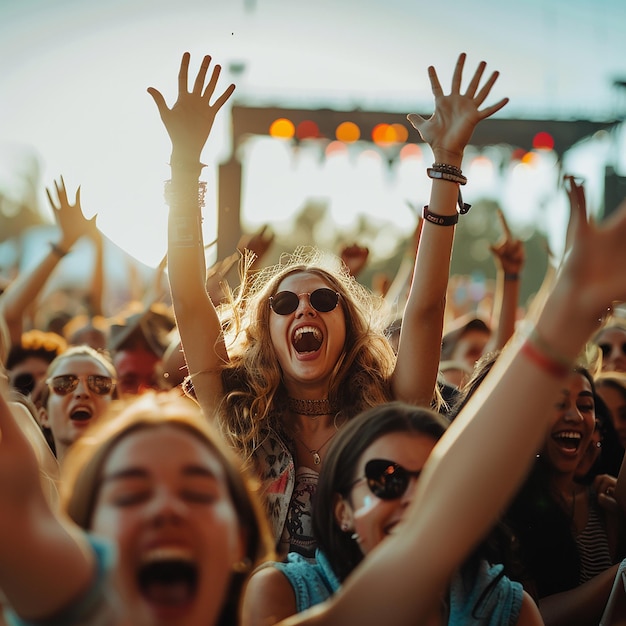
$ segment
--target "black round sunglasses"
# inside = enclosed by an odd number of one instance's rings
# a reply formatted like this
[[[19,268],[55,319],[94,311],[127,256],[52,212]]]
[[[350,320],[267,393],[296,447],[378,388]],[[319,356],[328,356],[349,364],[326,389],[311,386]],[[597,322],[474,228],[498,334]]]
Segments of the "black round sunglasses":
[[[288,315],[294,312],[298,308],[301,296],[308,296],[310,305],[317,311],[323,313],[332,311],[337,307],[339,300],[340,294],[328,288],[319,288],[310,293],[297,294],[291,291],[281,291],[269,298],[269,305],[274,312],[280,315]]]
[[[352,483],[351,488],[361,481],[366,480],[370,491],[377,497],[383,500],[393,500],[402,497],[408,488],[411,478],[417,478],[421,475],[421,470],[414,471],[408,470],[401,465],[392,461],[383,459],[374,459],[367,462],[365,466],[365,475],[359,478]]]

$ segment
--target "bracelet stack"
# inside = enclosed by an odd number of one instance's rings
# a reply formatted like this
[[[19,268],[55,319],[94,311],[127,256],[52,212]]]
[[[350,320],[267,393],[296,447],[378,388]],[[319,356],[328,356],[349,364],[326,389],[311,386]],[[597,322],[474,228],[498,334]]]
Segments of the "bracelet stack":
[[[432,179],[439,179],[455,183],[460,185],[464,185],[467,183],[467,179],[462,173],[461,168],[447,164],[434,162],[430,168],[427,168],[427,175]],[[459,214],[466,214],[472,206],[470,204],[464,203],[461,191],[459,186],[458,199]]]

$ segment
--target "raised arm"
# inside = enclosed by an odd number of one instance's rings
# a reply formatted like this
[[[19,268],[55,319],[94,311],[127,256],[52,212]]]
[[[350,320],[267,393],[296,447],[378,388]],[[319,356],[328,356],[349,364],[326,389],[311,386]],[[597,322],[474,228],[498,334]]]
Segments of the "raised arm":
[[[4,317],[10,332],[11,344],[19,343],[23,329],[23,318],[26,308],[36,299],[54,270],[64,256],[68,254],[76,241],[84,235],[92,233],[95,229],[95,217],[88,220],[83,215],[80,199],[80,186],[76,192],[73,204],[68,198],[64,180],[61,175],[59,182],[54,182],[56,198],[47,187],[46,192],[57,223],[62,231],[59,241],[50,245],[50,249],[37,266],[28,272],[22,272],[9,286],[0,298],[0,312]]]
[[[6,377],[0,373],[0,510],[0,587],[14,611],[22,618],[35,621],[55,615],[82,594],[90,585],[95,574],[95,559],[83,533],[72,524],[56,517],[52,511],[42,489],[39,469],[33,448],[17,424],[6,399]]]
[[[169,109],[162,94],[154,88],[148,89],[156,104],[172,144],[170,163],[172,176],[165,194],[170,208],[168,228],[168,262],[170,286],[176,319],[186,360],[197,398],[207,418],[211,418],[222,396],[221,368],[228,358],[217,313],[205,289],[206,271],[201,225],[201,210],[206,186],[198,181],[202,170],[201,154],[210,133],[216,115],[234,91],[233,84],[216,97],[216,89],[221,69],[219,65],[215,65],[205,86],[211,56],[205,56],[190,91],[188,85],[189,53],[185,53],[182,58],[178,79],[178,97],[173,106]]]
[[[514,333],[516,321],[520,287],[521,273],[525,259],[524,247],[522,241],[513,236],[502,211],[498,209],[498,216],[503,234],[501,240],[490,248],[495,260],[497,270],[495,295],[491,323],[494,333],[487,349],[492,350],[501,349]]]
[[[546,428],[545,417],[574,361],[596,326],[602,311],[615,300],[623,301],[626,296],[626,284],[623,279],[626,263],[626,203],[600,227],[588,222],[580,205],[573,211],[570,231],[572,246],[534,325],[540,341],[534,336],[515,338],[507,345],[483,383],[434,449],[422,473],[413,498],[399,528],[365,559],[345,584],[340,595],[316,611],[287,620],[283,624],[334,624],[357,623],[362,626],[392,623],[397,626],[425,623],[437,612],[440,595],[446,588],[452,574],[491,527],[524,479],[545,436]]]
[[[433,178],[431,194],[420,238],[412,284],[404,312],[396,367],[392,383],[396,399],[428,406],[432,401],[438,370],[444,315],[446,290],[449,274],[455,222],[458,218],[457,203],[460,199],[458,181],[464,178],[460,171],[464,150],[478,122],[500,110],[508,100],[504,99],[480,110],[499,74],[495,71],[479,90],[486,63],[480,63],[465,92],[460,92],[465,55],[461,53],[455,67],[450,93],[445,96],[434,67],[428,69],[436,110],[427,121],[414,113],[407,117],[433,152],[435,164],[428,173]]]

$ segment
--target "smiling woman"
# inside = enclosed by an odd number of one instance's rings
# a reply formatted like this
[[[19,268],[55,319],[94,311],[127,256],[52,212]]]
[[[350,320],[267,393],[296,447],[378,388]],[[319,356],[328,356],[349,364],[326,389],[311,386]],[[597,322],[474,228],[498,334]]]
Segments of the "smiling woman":
[[[460,93],[465,54],[459,55],[449,94],[444,94],[433,68],[429,69],[436,111],[428,121],[412,113],[409,121],[433,150],[435,161],[442,170],[459,173],[452,179],[433,176],[429,208],[446,226],[426,221],[422,229],[410,294],[404,311],[401,335],[396,355],[384,332],[389,320],[383,314],[380,300],[355,281],[346,266],[315,249],[298,249],[264,272],[245,274],[238,294],[217,310],[206,293],[201,224],[205,185],[199,178],[203,168],[201,157],[216,116],[236,88],[217,89],[221,68],[205,56],[193,82],[189,75],[190,54],[184,53],[180,66],[177,101],[169,108],[161,92],[149,87],[172,144],[171,179],[166,186],[169,207],[168,244],[169,279],[176,317],[193,390],[207,418],[218,423],[223,434],[258,473],[279,552],[296,551],[311,559],[316,549],[310,521],[317,480],[328,445],[339,429],[362,410],[393,399],[429,406],[439,401],[436,387],[445,297],[457,211],[463,152],[477,124],[503,107],[507,99],[482,107],[499,75],[494,71],[481,85],[486,64],[480,62],[464,93]]]

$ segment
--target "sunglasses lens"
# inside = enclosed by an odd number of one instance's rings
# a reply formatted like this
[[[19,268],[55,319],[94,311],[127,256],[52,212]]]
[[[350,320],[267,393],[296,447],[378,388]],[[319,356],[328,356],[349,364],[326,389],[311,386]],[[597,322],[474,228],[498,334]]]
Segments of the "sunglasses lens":
[[[373,494],[377,497],[384,500],[392,500],[401,497],[405,492],[408,485],[408,478],[404,469],[395,463],[384,460],[372,460],[367,463],[365,469],[365,473],[368,485]]]
[[[59,395],[66,395],[74,390],[77,386],[78,382],[78,378],[73,375],[61,375],[53,378],[52,377],[51,386],[54,392]]]
[[[33,390],[35,386],[35,380],[32,374],[28,373],[23,373],[16,376],[12,381],[12,385],[16,390],[25,395],[29,395]]]
[[[270,298],[270,306],[274,312],[280,315],[288,315],[292,313],[297,309],[299,302],[299,298],[294,292],[288,291],[283,291]]]
[[[338,294],[330,289],[326,288],[321,288],[312,292],[310,296],[310,304],[319,312],[329,312],[335,309],[338,303]]]
[[[87,377],[88,385],[91,391],[99,395],[107,395],[112,391],[113,383],[112,379],[109,377],[97,375]]]

